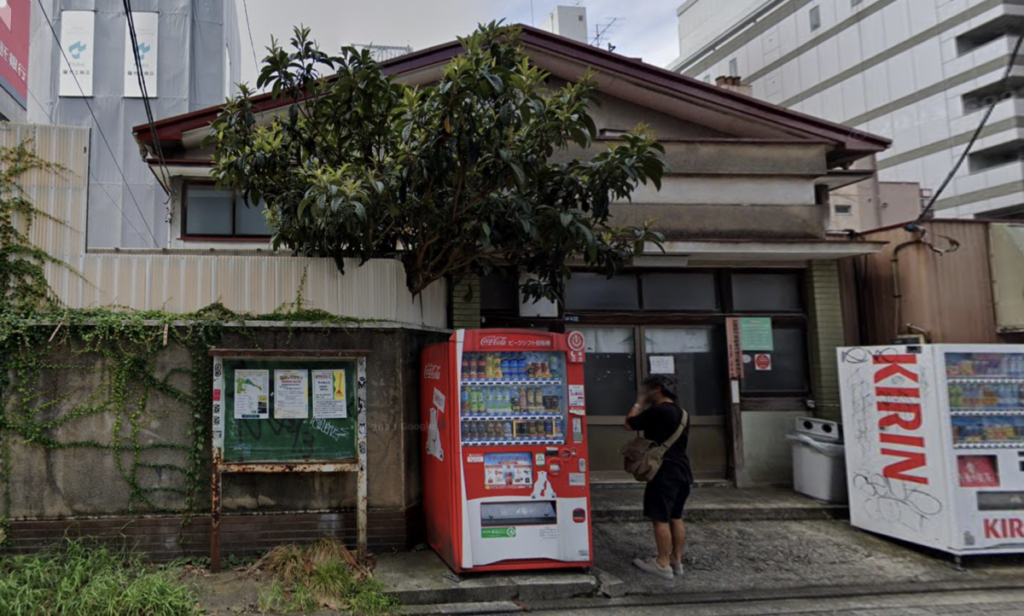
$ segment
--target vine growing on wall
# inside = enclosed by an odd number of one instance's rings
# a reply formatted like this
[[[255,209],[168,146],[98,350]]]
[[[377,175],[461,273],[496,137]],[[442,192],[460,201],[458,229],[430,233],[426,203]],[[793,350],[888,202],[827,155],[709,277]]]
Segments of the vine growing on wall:
[[[352,320],[304,307],[301,286],[296,300],[267,315],[237,314],[216,303],[194,313],[176,314],[160,311],[134,311],[112,307],[100,309],[67,309],[55,296],[45,277],[46,266],[69,267],[32,242],[31,226],[42,217],[64,224],[32,205],[21,187],[26,174],[67,172],[35,155],[29,142],[0,150],[0,491],[0,547],[5,543],[12,510],[12,446],[35,447],[50,453],[62,450],[91,450],[110,455],[126,489],[129,513],[179,513],[185,526],[206,505],[209,493],[207,468],[212,394],[212,364],[207,351],[220,344],[229,328],[242,333],[253,347],[259,344],[244,322],[256,319],[291,323],[309,321],[338,324]],[[82,431],[83,422],[105,416],[110,421],[90,424]],[[94,426],[109,425],[109,432],[99,436]],[[164,429],[160,426],[175,422],[186,429]],[[86,439],[74,435],[82,432],[92,435]]]

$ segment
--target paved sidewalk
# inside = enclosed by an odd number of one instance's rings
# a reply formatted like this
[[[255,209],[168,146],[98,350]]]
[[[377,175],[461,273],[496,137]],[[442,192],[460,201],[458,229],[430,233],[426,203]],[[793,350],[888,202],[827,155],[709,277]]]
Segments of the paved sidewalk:
[[[698,487],[693,490],[687,503],[686,514],[687,520],[706,521],[837,519],[848,519],[848,506],[824,503],[798,494],[787,488],[768,488],[738,489],[723,487]],[[602,486],[598,484],[592,486],[591,499],[592,516],[596,522],[643,521],[642,504],[643,484],[632,482]]]

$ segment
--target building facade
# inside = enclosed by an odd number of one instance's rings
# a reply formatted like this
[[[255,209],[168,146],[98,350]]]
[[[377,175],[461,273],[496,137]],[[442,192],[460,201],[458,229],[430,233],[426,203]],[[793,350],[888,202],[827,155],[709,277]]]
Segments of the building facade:
[[[46,0],[32,5],[28,123],[91,127],[87,230],[87,248],[166,248],[171,240],[168,195],[157,180],[165,171],[152,172],[140,157],[130,128],[147,120],[122,2],[115,0]],[[184,0],[138,0],[131,5],[152,115],[157,119],[219,104],[235,93],[240,73],[239,32],[234,0],[209,0],[197,3]]]
[[[944,217],[1009,218],[1024,216],[1024,163],[1022,159],[1024,115],[1019,92],[1024,82],[1024,54],[1017,58],[1006,83],[1002,83],[1019,36],[1024,35],[1024,4],[1015,0],[937,0],[914,2],[899,0],[736,0],[725,10],[714,0],[689,0],[678,8],[680,56],[671,69],[708,82],[720,75],[737,75],[753,88],[753,96],[792,110],[846,124],[854,129],[891,138],[894,146],[877,156],[878,177],[883,182],[918,183],[925,194],[939,186],[965,148],[990,102],[999,101],[970,155],[935,205],[935,215]]]

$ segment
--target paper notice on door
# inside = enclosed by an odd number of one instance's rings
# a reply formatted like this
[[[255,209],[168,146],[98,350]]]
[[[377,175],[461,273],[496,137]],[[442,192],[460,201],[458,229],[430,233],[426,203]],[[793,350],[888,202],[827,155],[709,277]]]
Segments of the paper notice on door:
[[[675,375],[674,357],[670,355],[665,356],[650,356],[650,374],[664,374]]]
[[[275,379],[274,418],[279,419],[309,419],[308,388],[308,370],[275,370]]]
[[[312,370],[312,377],[313,417],[325,419],[342,419],[347,418],[347,403],[345,379],[346,375],[345,370]]]
[[[234,406],[234,419],[269,419],[269,370],[236,370],[234,374],[235,387]]]

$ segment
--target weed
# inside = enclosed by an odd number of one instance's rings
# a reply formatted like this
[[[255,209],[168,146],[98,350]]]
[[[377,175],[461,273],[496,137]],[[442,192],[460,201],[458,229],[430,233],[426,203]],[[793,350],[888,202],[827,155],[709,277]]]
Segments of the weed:
[[[277,612],[310,612],[323,607],[373,616],[395,614],[400,611],[400,603],[392,596],[387,594],[382,584],[373,578],[369,569],[352,555],[341,542],[332,537],[325,537],[306,547],[291,545],[278,546],[269,551],[253,568],[273,574],[275,580],[260,592],[258,605],[261,610]]]
[[[200,613],[195,592],[178,581],[178,571],[170,568],[152,569],[145,567],[136,556],[127,551],[112,550],[105,546],[89,546],[79,540],[66,540],[60,547],[30,555],[5,557],[0,560],[0,603],[6,616],[47,616],[116,614],[120,616],[192,616]]]

